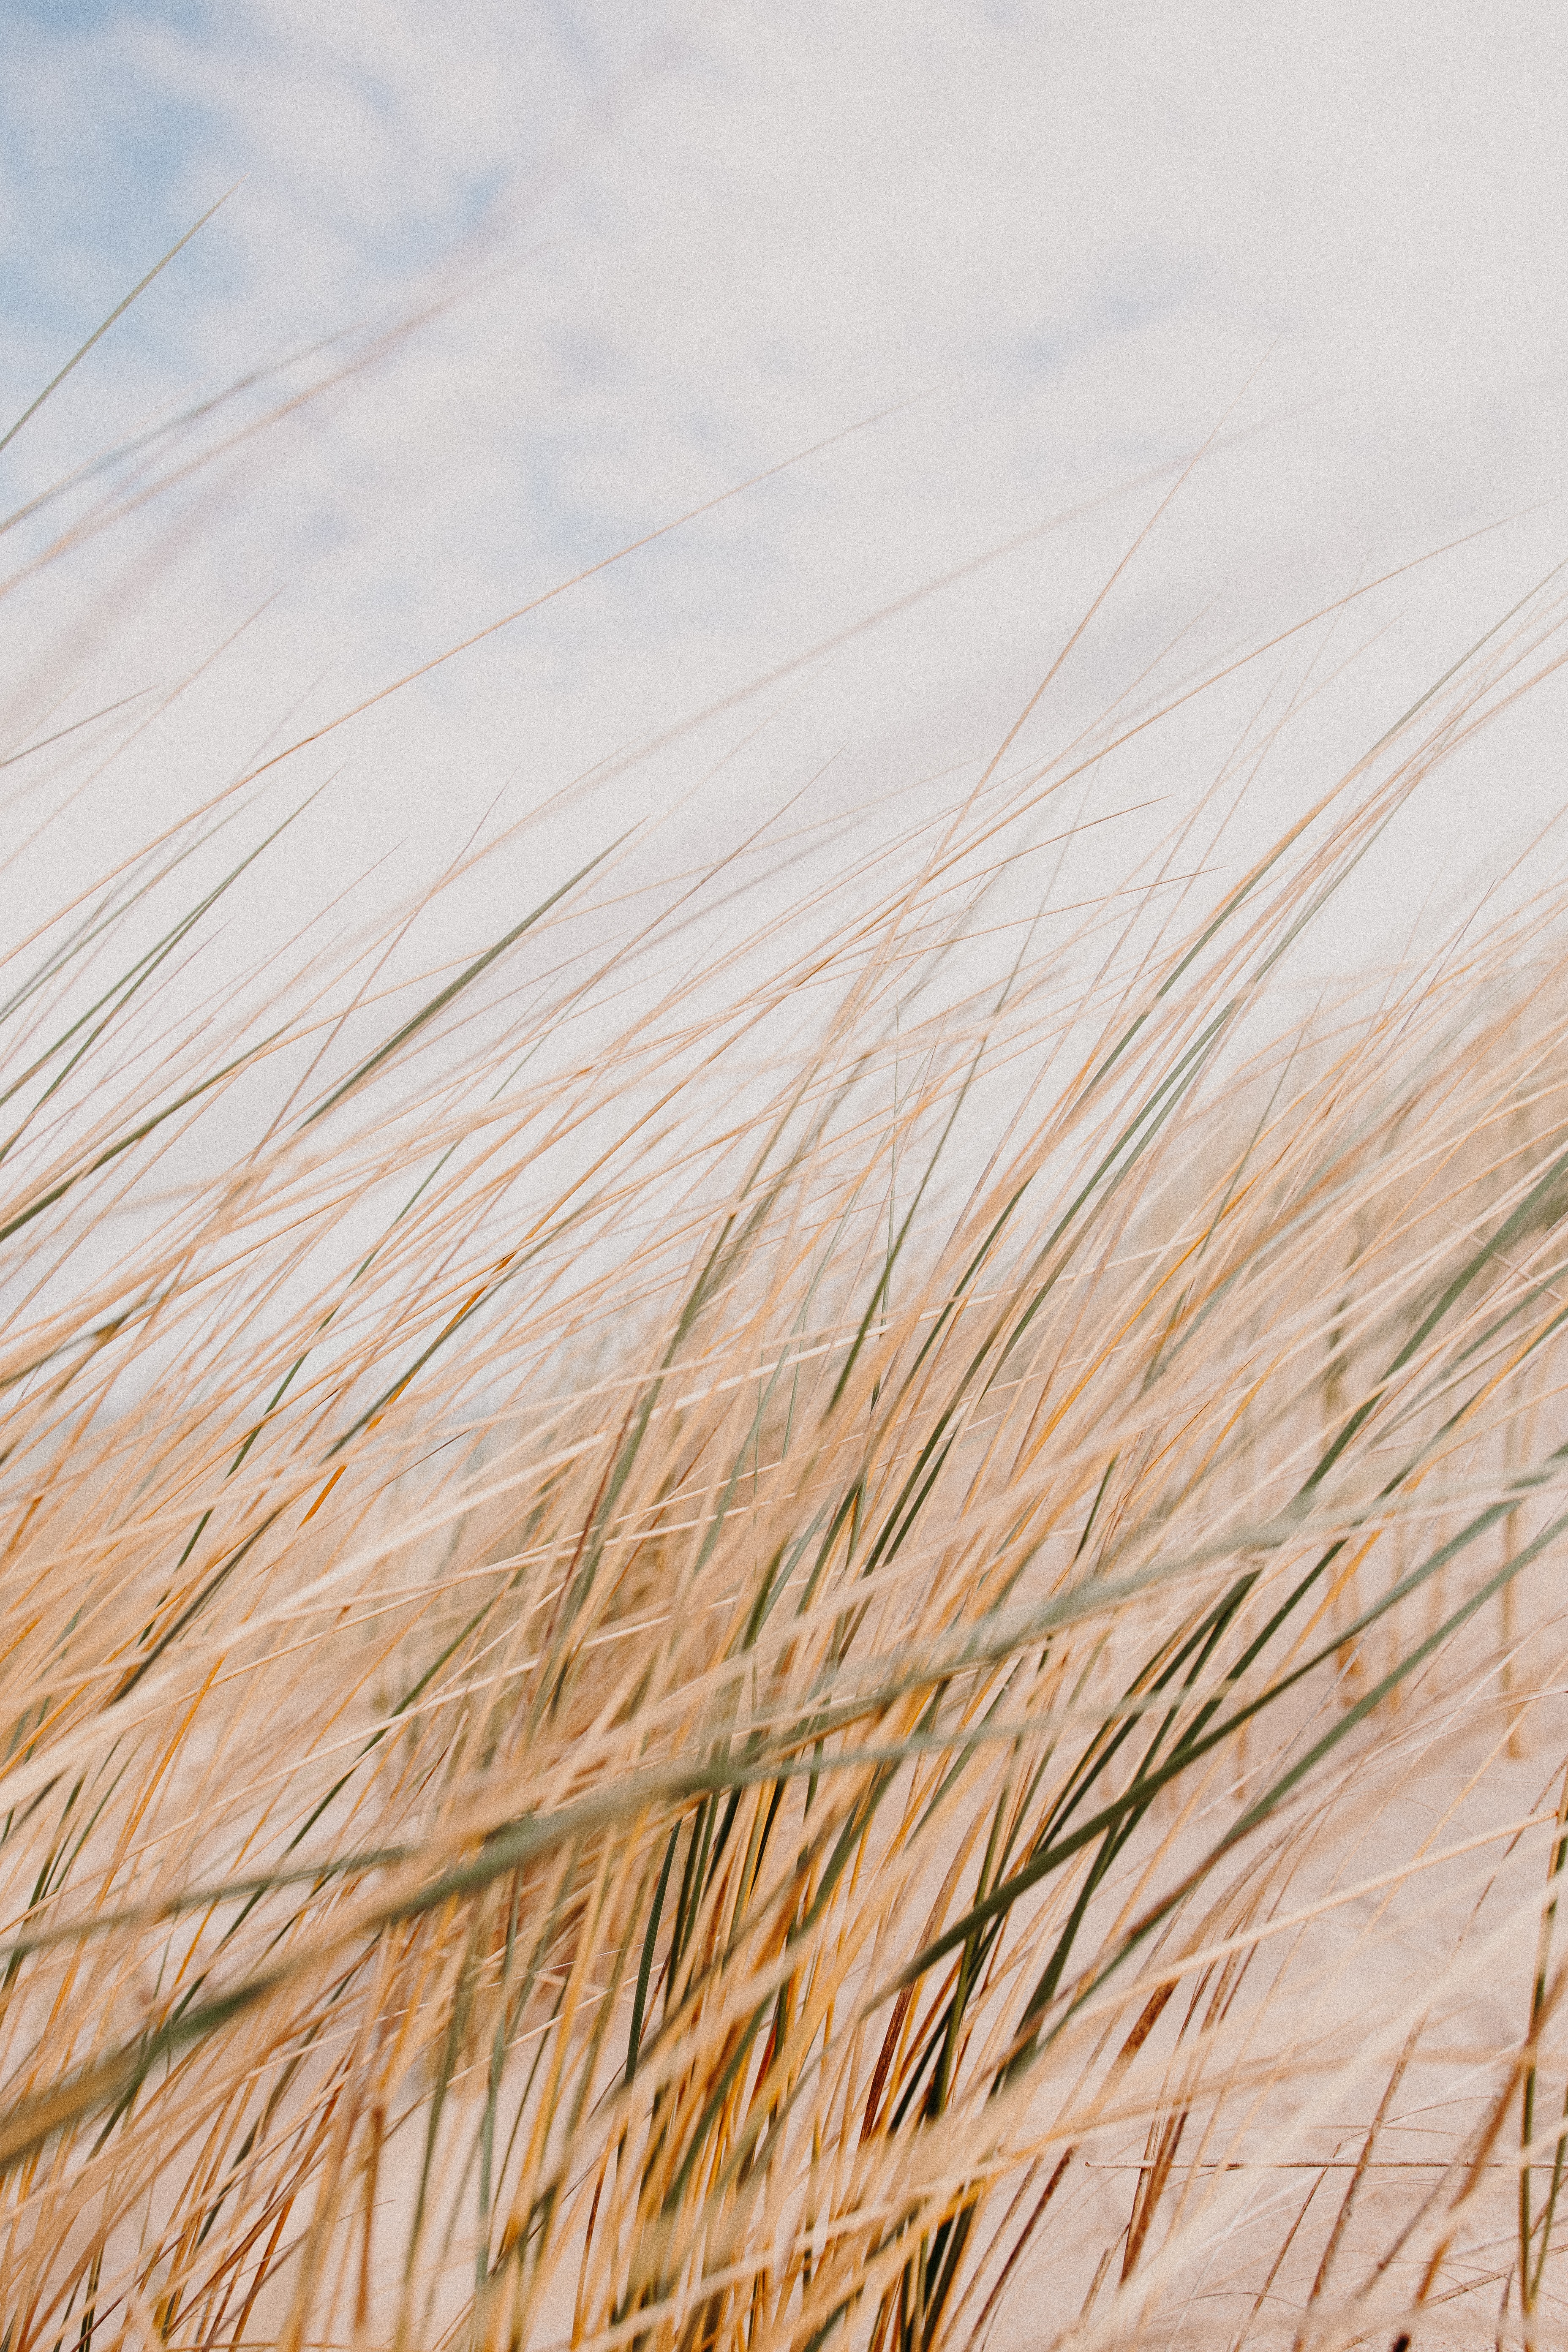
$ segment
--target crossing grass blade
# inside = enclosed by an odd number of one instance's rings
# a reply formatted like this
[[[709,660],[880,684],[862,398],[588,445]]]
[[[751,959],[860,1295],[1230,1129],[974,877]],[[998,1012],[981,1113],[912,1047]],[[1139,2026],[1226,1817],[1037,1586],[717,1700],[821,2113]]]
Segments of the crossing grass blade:
[[[3,2345],[583,2347],[583,2352],[978,2352],[988,2344],[1328,2343],[1416,2329],[1506,2240],[1504,2327],[1524,2343],[1554,2323],[1568,2055],[1555,1922],[1562,1881],[1568,1280],[1568,937],[1550,891],[1293,1017],[1289,960],[1447,757],[1558,656],[1538,590],[1237,877],[1168,900],[1158,844],[1132,912],[1109,896],[1056,917],[1015,875],[1081,747],[913,817],[879,849],[779,866],[742,936],[695,916],[687,883],[626,919],[605,848],[538,874],[483,950],[366,990],[412,922],[193,1006],[181,962],[258,874],[268,831],[173,908],[203,827],[107,881],[0,987],[9,1139],[0,1156],[0,2322]]]

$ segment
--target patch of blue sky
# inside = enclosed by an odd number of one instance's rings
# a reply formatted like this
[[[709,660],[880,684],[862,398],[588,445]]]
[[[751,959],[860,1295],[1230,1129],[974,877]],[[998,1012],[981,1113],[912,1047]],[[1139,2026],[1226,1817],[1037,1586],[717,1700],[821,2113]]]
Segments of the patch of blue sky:
[[[114,362],[133,380],[163,373],[184,390],[218,364],[237,368],[346,323],[434,266],[482,225],[515,167],[491,101],[468,138],[461,108],[422,86],[420,46],[450,74],[447,39],[393,11],[385,58],[359,11],[311,35],[300,12],[213,6],[192,0],[129,7],[110,0],[38,0],[0,16],[0,390],[13,405],[70,352],[226,188],[243,182],[240,194],[115,330]],[[495,41],[468,60],[476,90],[512,61]]]

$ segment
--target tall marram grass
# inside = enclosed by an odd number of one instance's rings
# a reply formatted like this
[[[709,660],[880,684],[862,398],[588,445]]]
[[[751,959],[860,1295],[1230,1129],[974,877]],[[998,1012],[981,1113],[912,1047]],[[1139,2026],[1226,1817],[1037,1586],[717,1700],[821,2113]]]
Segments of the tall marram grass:
[[[262,995],[195,1003],[181,964],[248,863],[154,923],[211,824],[199,817],[9,954],[1,1001],[0,1862],[0,2343],[34,2348],[568,2345],[591,2352],[981,2352],[981,2347],[1561,2340],[1568,1973],[1553,1911],[1567,1841],[1568,936],[1555,898],[1453,937],[1432,960],[1292,1019],[1270,985],[1299,939],[1433,769],[1554,661],[1555,614],[1531,604],[1217,897],[1181,884],[1205,846],[1190,827],[1089,909],[1019,908],[1025,851],[1071,831],[1062,782],[1114,751],[1118,724],[1021,771],[999,755],[971,787],[727,933],[697,914],[738,884],[727,864],[639,900],[636,840],[542,880],[463,962],[382,993],[393,938],[265,971]]]

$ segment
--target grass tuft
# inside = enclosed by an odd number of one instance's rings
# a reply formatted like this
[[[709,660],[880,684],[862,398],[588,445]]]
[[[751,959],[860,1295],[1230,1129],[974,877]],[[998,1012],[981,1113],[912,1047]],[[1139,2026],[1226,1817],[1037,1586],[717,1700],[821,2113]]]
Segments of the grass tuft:
[[[1275,2344],[1553,2339],[1568,2121],[1563,1541],[1568,1535],[1568,950],[1550,895],[1292,1017],[1290,957],[1427,776],[1557,658],[1542,600],[1524,604],[1277,842],[1211,888],[1207,803],[1087,908],[1019,896],[1063,790],[1123,720],[886,830],[763,877],[739,940],[706,912],[742,886],[728,860],[655,890],[637,836],[595,844],[448,967],[413,974],[409,931],[467,873],[332,957],[283,940],[259,974],[198,995],[193,957],[276,830],[204,885],[210,809],[9,952],[0,989],[0,2341],[5,2347],[631,2347],[637,2352],[980,2352],[987,2345]]]

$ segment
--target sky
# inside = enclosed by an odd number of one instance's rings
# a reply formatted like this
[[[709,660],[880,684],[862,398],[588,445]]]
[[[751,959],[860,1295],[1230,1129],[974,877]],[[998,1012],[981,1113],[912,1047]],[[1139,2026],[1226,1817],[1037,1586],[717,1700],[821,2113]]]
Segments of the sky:
[[[1042,5],[994,0],[184,0],[170,5],[4,0],[0,31],[0,398],[9,423],[192,223],[220,207],[0,455],[5,513],[126,441],[154,436],[11,530],[0,758],[129,695],[149,698],[16,767],[0,838],[29,907],[55,901],[233,776],[480,631],[483,639],[286,761],[276,789],[310,805],[267,871],[285,900],[374,867],[373,891],[413,891],[480,829],[547,807],[529,854],[551,870],[657,818],[656,859],[708,855],[783,803],[881,805],[983,765],[1092,604],[1094,616],[1019,743],[1042,754],[1162,660],[1170,678],[1395,572],[1310,645],[1334,675],[1252,788],[1257,828],[1276,828],[1568,552],[1568,309],[1556,297],[1568,194],[1568,20],[1542,5]],[[1552,683],[1439,779],[1323,952],[1377,957],[1407,917],[1508,865],[1562,801],[1561,700]],[[1173,806],[1213,773],[1275,672],[1254,668],[1129,755],[1121,798]],[[260,370],[266,377],[176,431],[170,423]],[[1129,838],[1110,829],[1093,854],[1107,882]]]

